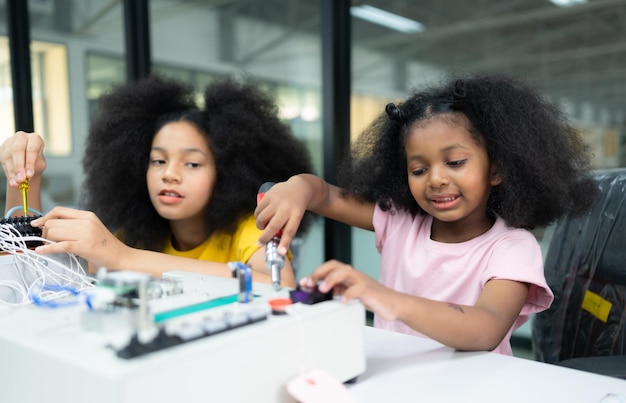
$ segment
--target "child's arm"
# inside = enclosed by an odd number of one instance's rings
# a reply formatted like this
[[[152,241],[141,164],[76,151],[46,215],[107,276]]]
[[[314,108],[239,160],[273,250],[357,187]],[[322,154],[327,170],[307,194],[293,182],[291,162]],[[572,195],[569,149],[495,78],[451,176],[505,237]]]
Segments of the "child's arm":
[[[41,176],[46,167],[46,161],[43,153],[44,149],[44,141],[37,133],[28,133],[19,131],[12,136],[7,138],[0,146],[0,161],[7,179],[5,213],[13,207],[22,206],[22,194],[19,188],[19,184],[27,178],[29,179],[28,202],[29,207],[41,211],[40,193],[41,185]],[[24,215],[21,209],[12,215]]]
[[[464,306],[426,299],[395,291],[385,286],[350,266],[336,261],[325,262],[308,277],[301,280],[301,285],[311,287],[321,280],[319,291],[326,292],[333,288],[336,295],[342,295],[345,301],[357,298],[370,310],[385,320],[398,320],[415,330],[437,341],[459,350],[493,350],[498,346],[517,318],[527,298],[528,284],[507,280],[492,280],[488,282],[475,305],[471,306]]]
[[[122,242],[106,228],[93,212],[61,207],[56,207],[40,218],[31,222],[33,226],[43,227],[43,237],[54,242],[38,246],[35,251],[42,254],[70,252],[78,255],[88,261],[92,272],[101,266],[111,270],[127,270],[145,272],[158,277],[164,272],[178,270],[225,277],[230,277],[232,274],[226,263],[212,262],[170,255],[164,253],[139,249],[130,247]],[[253,282],[271,283],[271,275],[265,264],[263,247],[258,249],[247,262],[253,270]],[[291,263],[287,260],[284,267],[281,271],[281,282],[283,286],[295,287],[295,280]]]
[[[321,178],[311,174],[300,174],[292,177],[287,181],[276,184],[267,192],[259,204],[255,212],[258,227],[264,230],[258,241],[262,244],[268,242],[282,228],[282,236],[278,251],[284,254],[295,235],[299,225],[306,210],[362,229],[373,230],[372,220],[374,211],[374,203],[363,202],[351,197],[345,197],[341,195],[341,189],[326,182]]]

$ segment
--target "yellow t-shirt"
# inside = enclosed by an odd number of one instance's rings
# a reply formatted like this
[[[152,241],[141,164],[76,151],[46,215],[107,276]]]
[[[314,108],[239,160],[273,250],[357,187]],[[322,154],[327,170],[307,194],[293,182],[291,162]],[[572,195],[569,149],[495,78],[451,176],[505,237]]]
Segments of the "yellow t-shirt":
[[[234,234],[217,233],[213,235],[200,245],[193,249],[185,251],[176,250],[173,246],[170,239],[162,252],[167,254],[207,261],[212,261],[224,263],[232,261],[247,262],[250,258],[259,248],[257,241],[262,232],[256,226],[255,216],[251,215],[242,221]]]

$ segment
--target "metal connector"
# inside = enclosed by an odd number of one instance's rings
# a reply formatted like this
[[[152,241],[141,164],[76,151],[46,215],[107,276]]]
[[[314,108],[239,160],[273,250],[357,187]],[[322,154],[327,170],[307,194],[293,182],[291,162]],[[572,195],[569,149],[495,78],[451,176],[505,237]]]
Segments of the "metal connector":
[[[265,250],[265,259],[266,267],[270,270],[271,274],[271,278],[274,289],[277,291],[281,289],[281,271],[285,264],[285,256],[278,253],[278,246],[280,242],[280,238],[278,236],[274,236],[266,245]]]

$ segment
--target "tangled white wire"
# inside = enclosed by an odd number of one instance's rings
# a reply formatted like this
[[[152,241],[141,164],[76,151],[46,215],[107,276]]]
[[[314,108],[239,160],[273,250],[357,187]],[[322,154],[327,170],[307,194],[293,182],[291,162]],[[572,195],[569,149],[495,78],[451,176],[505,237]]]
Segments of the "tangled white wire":
[[[40,301],[51,301],[71,294],[70,290],[80,291],[93,286],[76,256],[72,254],[40,255],[27,247],[27,242],[36,242],[51,243],[51,241],[35,236],[22,236],[12,224],[0,224],[0,252],[6,255],[0,257],[0,305],[9,306],[18,306],[32,303],[33,299]]]

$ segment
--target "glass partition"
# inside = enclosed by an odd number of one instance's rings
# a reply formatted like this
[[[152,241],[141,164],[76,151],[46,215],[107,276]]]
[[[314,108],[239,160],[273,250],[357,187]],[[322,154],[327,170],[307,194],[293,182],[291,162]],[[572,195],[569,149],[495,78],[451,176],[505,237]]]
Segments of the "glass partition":
[[[14,133],[15,129],[14,122],[13,108],[12,85],[10,58],[8,39],[6,36],[0,36],[0,121],[4,123],[0,127],[0,141],[2,141],[8,136]]]

